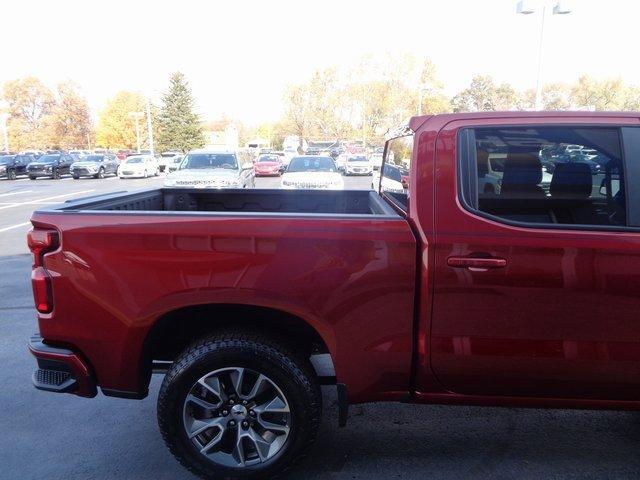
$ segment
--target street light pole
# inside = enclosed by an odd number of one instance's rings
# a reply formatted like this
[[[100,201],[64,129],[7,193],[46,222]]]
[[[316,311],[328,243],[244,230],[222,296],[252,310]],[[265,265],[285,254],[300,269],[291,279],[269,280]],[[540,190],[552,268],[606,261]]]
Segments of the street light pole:
[[[543,83],[542,77],[543,69],[544,37],[545,22],[547,13],[547,3],[543,0],[541,16],[541,20],[539,41],[538,60],[536,81],[535,104],[535,110],[543,110],[543,105],[542,97]],[[527,15],[535,13],[536,8],[532,6],[530,0],[519,0],[516,5],[516,13]],[[563,4],[562,0],[556,0],[552,12],[555,15],[562,15],[571,13],[571,10]]]
[[[136,134],[137,146],[137,153],[140,153],[140,147],[141,143],[140,138],[140,132],[139,119],[140,119],[144,116],[144,112],[130,112],[129,115],[130,116],[135,119]]]
[[[546,14],[546,5],[543,5],[542,10],[539,43],[538,61],[536,81],[535,106],[535,110],[539,111],[543,109],[542,98],[542,67],[543,63],[544,43],[544,30]]]

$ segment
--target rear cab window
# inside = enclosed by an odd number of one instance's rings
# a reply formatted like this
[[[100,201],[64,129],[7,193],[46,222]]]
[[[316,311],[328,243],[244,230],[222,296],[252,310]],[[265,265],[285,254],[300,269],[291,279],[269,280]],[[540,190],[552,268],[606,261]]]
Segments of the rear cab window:
[[[458,138],[459,185],[460,200],[467,209],[500,222],[540,228],[544,225],[561,228],[617,229],[635,225],[629,211],[629,174],[627,170],[623,137],[628,139],[628,150],[635,145],[640,149],[640,128],[621,128],[614,126],[543,126],[530,125],[520,127],[516,126],[468,128],[460,130]]]
[[[401,135],[390,139],[386,142],[381,170],[380,187],[380,193],[398,208],[406,213],[408,208],[409,190],[410,187],[409,178],[414,141],[414,135],[412,131],[407,128]]]

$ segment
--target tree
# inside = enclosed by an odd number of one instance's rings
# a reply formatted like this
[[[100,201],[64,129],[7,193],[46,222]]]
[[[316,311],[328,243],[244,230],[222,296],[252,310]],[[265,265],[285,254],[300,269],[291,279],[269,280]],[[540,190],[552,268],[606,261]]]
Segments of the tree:
[[[303,140],[311,130],[312,120],[310,113],[311,111],[311,105],[310,92],[308,86],[304,84],[290,85],[285,92],[284,99],[284,122],[289,131],[294,135],[298,136],[299,140],[299,150],[302,151]]]
[[[437,76],[437,70],[435,64],[431,59],[427,58],[424,62],[420,73],[419,86],[419,94],[421,97],[419,100],[420,109],[419,114],[439,114],[451,111],[450,99],[445,95],[443,90],[444,86]]]
[[[520,98],[516,91],[507,83],[496,85],[491,76],[481,75],[473,77],[470,87],[457,94],[451,101],[454,112],[479,111],[511,110],[518,109]]]
[[[195,148],[202,148],[205,143],[203,130],[199,117],[194,111],[194,100],[189,86],[183,74],[175,71],[170,77],[169,91],[163,97],[158,118],[158,138],[157,142],[159,150],[178,150],[186,152]]]
[[[55,145],[65,149],[85,147],[89,146],[92,133],[92,124],[88,104],[85,98],[79,94],[77,85],[71,82],[65,82],[58,85],[56,102],[52,110],[50,121],[50,145]]]
[[[8,126],[10,145],[16,150],[41,148],[48,145],[49,137],[45,128],[47,118],[51,113],[55,104],[54,94],[38,79],[32,76],[28,78],[13,80],[5,83],[2,96],[8,105],[8,111],[9,115]]]
[[[141,94],[127,91],[120,91],[114,97],[109,100],[99,116],[99,121],[96,133],[96,141],[99,146],[107,148],[127,148],[131,149],[137,146],[135,120],[130,114],[133,112],[145,112],[145,99]],[[146,123],[144,118],[139,120],[142,139],[146,137]]]

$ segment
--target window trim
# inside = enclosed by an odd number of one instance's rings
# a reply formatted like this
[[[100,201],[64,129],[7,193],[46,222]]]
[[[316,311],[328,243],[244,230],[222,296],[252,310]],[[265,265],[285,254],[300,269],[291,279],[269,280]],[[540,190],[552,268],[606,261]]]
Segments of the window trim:
[[[461,127],[456,134],[456,156],[455,160],[456,174],[457,198],[464,209],[475,216],[506,225],[534,230],[560,230],[606,232],[640,232],[640,206],[634,208],[630,201],[630,186],[634,184],[631,180],[632,173],[634,178],[640,180],[640,159],[631,170],[629,167],[627,143],[624,134],[627,129],[636,129],[640,132],[640,127],[611,124],[557,124],[545,123],[538,126],[545,127],[572,128],[602,128],[617,129],[619,138],[625,181],[626,226],[614,226],[579,224],[533,223],[511,220],[479,210],[477,204],[477,180],[474,187],[470,187],[464,183],[474,184],[474,181],[464,182],[468,179],[477,179],[477,165],[475,143],[475,128],[508,128],[529,127],[533,125],[509,124],[488,125]],[[640,135],[633,146],[640,152]],[[473,138],[473,155],[469,155],[470,138]],[[633,196],[640,200],[640,189]],[[475,205],[469,202],[468,198],[475,199]],[[475,188],[475,197],[470,196]]]

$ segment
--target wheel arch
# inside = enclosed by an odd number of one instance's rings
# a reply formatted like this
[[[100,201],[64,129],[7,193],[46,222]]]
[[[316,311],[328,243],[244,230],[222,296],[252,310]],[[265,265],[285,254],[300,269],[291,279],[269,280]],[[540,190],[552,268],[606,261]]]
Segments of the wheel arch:
[[[277,308],[251,304],[237,303],[205,303],[185,306],[168,311],[157,318],[146,334],[143,344],[140,370],[142,385],[148,385],[154,364],[170,364],[182,350],[195,340],[206,335],[232,328],[262,332],[286,342],[290,347],[309,357],[319,377],[326,378],[329,383],[335,382],[334,356],[332,351],[335,344],[331,336],[315,327],[312,322],[299,315]]]

